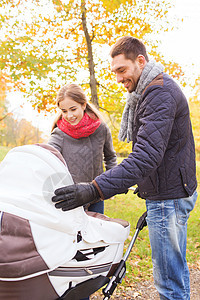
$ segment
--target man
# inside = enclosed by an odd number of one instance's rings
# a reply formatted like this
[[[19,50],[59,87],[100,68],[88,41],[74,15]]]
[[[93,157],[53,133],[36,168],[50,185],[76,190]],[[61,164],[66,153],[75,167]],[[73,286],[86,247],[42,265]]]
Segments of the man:
[[[189,272],[186,260],[187,221],[190,212],[194,207],[197,197],[196,189],[197,185],[196,177],[195,150],[187,100],[178,86],[167,74],[163,73],[162,65],[151,60],[149,61],[144,44],[136,38],[126,36],[119,39],[111,50],[111,70],[116,74],[117,82],[121,82],[128,91],[127,100],[123,114],[119,136],[121,140],[133,141],[132,153],[117,166],[95,178],[92,183],[83,183],[61,188],[56,191],[52,201],[56,202],[56,207],[68,210],[87,203],[109,198],[116,194],[126,192],[128,188],[136,184],[138,185],[138,195],[146,200],[147,212],[147,221],[152,252],[153,269],[155,285],[160,295],[160,299],[167,299],[186,300],[190,299],[190,293]]]

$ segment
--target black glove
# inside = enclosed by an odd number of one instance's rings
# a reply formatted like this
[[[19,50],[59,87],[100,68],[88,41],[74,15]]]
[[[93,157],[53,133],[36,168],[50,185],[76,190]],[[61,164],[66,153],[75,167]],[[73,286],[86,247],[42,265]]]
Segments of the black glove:
[[[94,184],[90,183],[77,183],[79,184],[74,184],[69,186],[63,187],[56,190],[55,191],[55,196],[52,197],[52,201],[57,203],[55,205],[56,208],[60,208],[64,211],[67,211],[86,204],[98,202],[100,200],[100,196],[98,191]]]

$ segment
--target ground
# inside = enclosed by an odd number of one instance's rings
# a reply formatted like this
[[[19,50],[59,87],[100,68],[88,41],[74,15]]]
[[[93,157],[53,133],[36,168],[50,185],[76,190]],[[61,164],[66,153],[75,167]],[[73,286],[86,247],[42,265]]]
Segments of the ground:
[[[153,278],[152,280],[144,281],[140,281],[133,284],[133,286],[125,289],[121,286],[119,284],[110,300],[119,300],[124,299],[131,300],[129,299],[144,300],[159,300],[159,297],[157,292],[154,287],[153,282]],[[200,269],[194,267],[190,269],[191,293],[191,299],[189,300],[200,300]],[[97,292],[91,296],[90,299],[93,300],[100,300],[104,299],[102,292]]]

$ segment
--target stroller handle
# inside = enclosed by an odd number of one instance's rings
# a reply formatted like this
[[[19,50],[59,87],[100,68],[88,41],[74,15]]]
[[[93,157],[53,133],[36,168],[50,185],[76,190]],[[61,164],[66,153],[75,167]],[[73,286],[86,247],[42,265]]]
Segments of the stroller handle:
[[[137,223],[136,228],[137,228],[141,231],[143,228],[143,227],[147,226],[146,218],[147,216],[147,211],[144,213],[143,214],[139,219]]]

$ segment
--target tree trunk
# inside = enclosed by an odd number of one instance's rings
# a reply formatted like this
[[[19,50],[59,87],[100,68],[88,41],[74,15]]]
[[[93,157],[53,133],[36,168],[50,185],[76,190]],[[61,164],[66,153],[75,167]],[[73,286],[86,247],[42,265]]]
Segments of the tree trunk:
[[[88,63],[90,75],[90,82],[91,96],[91,100],[94,105],[99,109],[99,105],[97,92],[97,88],[95,74],[94,62],[92,50],[92,41],[89,35],[87,27],[86,14],[85,0],[81,0],[82,19],[83,30],[85,35],[88,52]]]

